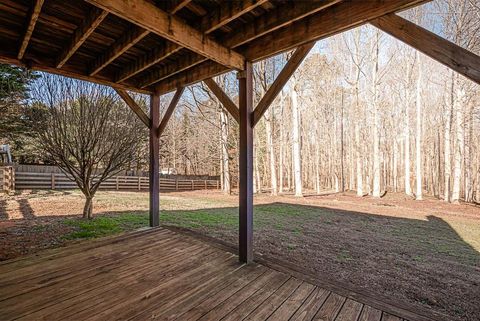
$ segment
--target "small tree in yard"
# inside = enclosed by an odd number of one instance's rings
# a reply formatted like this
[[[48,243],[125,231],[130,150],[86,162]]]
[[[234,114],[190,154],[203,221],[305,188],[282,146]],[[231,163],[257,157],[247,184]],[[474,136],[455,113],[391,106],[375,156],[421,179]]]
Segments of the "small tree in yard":
[[[76,182],[86,199],[83,214],[84,218],[92,219],[92,201],[98,189],[103,182],[128,166],[135,157],[139,139],[144,133],[145,128],[120,100],[111,89],[56,76],[46,75],[36,84],[36,96],[50,109],[45,119],[39,122],[40,141],[39,145],[65,173],[72,180]]]

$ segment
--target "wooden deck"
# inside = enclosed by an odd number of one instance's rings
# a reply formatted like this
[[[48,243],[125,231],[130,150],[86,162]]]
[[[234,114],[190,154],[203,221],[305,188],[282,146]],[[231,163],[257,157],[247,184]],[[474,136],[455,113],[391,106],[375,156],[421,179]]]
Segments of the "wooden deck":
[[[7,320],[237,320],[303,320],[370,321],[430,320],[398,308],[382,305],[382,310],[371,304],[364,304],[355,296],[349,297],[316,285],[312,280],[261,264],[241,265],[237,256],[220,247],[194,237],[161,228],[157,228],[106,239],[84,243],[41,253],[40,255],[0,263],[0,320]]]

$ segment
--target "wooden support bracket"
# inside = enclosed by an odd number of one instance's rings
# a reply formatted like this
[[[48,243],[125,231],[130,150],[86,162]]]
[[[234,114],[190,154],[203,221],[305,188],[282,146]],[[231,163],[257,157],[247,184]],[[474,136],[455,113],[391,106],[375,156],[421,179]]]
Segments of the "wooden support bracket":
[[[211,78],[209,79],[204,80],[204,82],[218,99],[224,107],[232,116],[237,122],[238,124],[239,120],[239,110],[235,103],[234,103],[217,83]]]
[[[312,42],[301,46],[297,48],[274,82],[268,90],[264,96],[258,104],[254,111],[253,116],[252,122],[254,127],[256,125],[285,85],[304,59],[308,54],[315,44],[315,42]]]

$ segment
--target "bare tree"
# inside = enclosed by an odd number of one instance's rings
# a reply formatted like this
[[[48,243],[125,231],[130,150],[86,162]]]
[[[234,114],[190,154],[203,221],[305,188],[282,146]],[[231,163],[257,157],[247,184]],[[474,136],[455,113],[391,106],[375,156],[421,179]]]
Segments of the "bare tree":
[[[41,147],[65,173],[70,179],[76,182],[86,199],[83,214],[84,218],[92,219],[93,199],[95,194],[103,182],[126,167],[134,158],[136,145],[142,134],[146,134],[143,126],[131,112],[126,112],[127,108],[115,95],[111,89],[65,78],[49,75],[45,75],[38,84],[36,89],[38,98],[48,106],[49,112],[39,129],[40,143]]]

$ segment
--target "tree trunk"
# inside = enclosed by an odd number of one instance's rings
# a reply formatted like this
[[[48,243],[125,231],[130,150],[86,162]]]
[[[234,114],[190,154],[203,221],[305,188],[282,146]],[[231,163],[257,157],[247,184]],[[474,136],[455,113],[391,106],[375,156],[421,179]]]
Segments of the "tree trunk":
[[[91,196],[86,196],[85,205],[84,204],[83,214],[83,218],[88,219],[92,219],[93,217],[93,197]]]
[[[417,50],[418,72],[417,80],[416,97],[416,200],[422,200],[422,192],[423,188],[422,183],[423,178],[422,167],[422,145],[421,147],[422,139],[422,92],[423,72],[423,68],[420,54]]]
[[[379,114],[378,110],[377,87],[377,82],[379,51],[379,35],[380,33],[377,29],[376,36],[373,41],[374,41],[374,48],[375,52],[374,56],[372,78],[372,104],[374,117],[373,132],[373,189],[372,196],[379,198],[380,196],[380,162],[379,139]]]
[[[295,77],[292,77],[292,88],[291,92],[292,112],[292,136],[293,144],[292,154],[294,166],[295,190],[295,196],[299,197],[303,196],[302,187],[302,181],[301,160],[300,137],[300,116],[298,108],[297,91]]]
[[[278,195],[277,188],[276,162],[275,153],[273,139],[273,106],[271,106],[269,110],[265,113],[265,129],[269,159],[270,171],[271,195]]]
[[[463,110],[464,98],[465,94],[461,88],[457,85],[455,104],[456,132],[456,141],[454,149],[455,150],[454,159],[454,166],[453,185],[451,201],[453,203],[458,203],[460,198],[460,193],[463,156],[464,139],[463,128]]]
[[[450,200],[450,186],[451,164],[451,149],[450,145],[451,141],[451,128],[453,121],[454,96],[455,84],[455,75],[453,71],[451,73],[451,78],[450,93],[449,102],[447,105],[446,118],[444,136],[444,201],[449,202]]]
[[[404,139],[404,143],[405,163],[404,161],[405,167],[405,193],[411,197],[412,193],[410,181],[410,137],[409,118],[408,107],[409,101],[407,101],[407,103],[405,113],[405,118]]]

